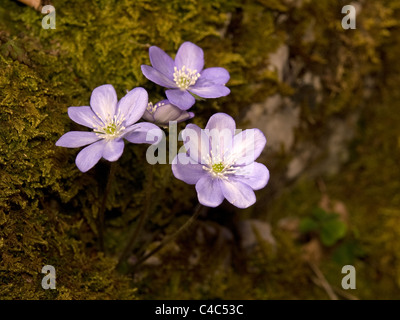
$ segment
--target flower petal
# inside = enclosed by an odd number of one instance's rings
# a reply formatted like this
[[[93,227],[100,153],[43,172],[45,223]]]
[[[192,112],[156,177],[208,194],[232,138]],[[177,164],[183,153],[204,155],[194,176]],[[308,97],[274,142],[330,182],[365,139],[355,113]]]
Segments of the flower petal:
[[[192,124],[188,124],[185,128],[181,133],[182,139],[184,143],[184,146],[188,154],[194,163],[198,163],[205,164],[205,159],[209,156],[210,152],[210,148],[209,137],[206,133],[206,131],[201,129],[196,125]]]
[[[213,86],[205,87],[201,87],[193,86],[188,88],[189,91],[203,98],[218,98],[223,96],[227,96],[230,92],[230,89],[223,85],[211,85]]]
[[[91,144],[101,139],[101,138],[97,136],[94,132],[78,131],[71,131],[66,133],[62,136],[59,139],[56,143],[56,146],[71,148],[81,147],[86,145]]]
[[[171,104],[170,104],[168,100],[165,100],[168,102],[160,102],[156,104],[157,107],[155,112],[154,113],[154,117],[156,121],[156,122],[163,123],[167,123],[170,121],[174,121],[182,114],[180,113],[186,112]]]
[[[175,83],[166,76],[154,68],[150,66],[144,65],[142,65],[141,68],[143,75],[149,80],[163,87],[170,88],[176,88],[177,86]]]
[[[201,204],[208,207],[217,207],[223,202],[224,198],[223,194],[221,190],[221,183],[219,179],[214,179],[208,175],[204,175],[196,184],[195,188],[196,188],[198,199]]]
[[[233,137],[235,132],[236,126],[234,119],[230,116],[224,113],[217,113],[211,116],[205,128],[205,131],[209,137],[210,145],[210,149],[215,157],[217,154],[221,159],[225,159],[225,154],[229,154],[232,148],[233,142]]]
[[[245,164],[245,165],[250,164],[259,157],[264,148],[266,144],[266,139],[264,135],[261,130],[257,129],[247,129],[235,135],[233,141],[233,147],[231,153],[237,160],[236,164],[240,165]]]
[[[169,121],[174,121],[181,122],[189,119],[193,117],[195,115],[191,112],[188,112],[184,110],[182,110],[176,106],[172,104],[167,100],[162,100],[156,104],[156,111],[154,112],[154,116],[155,122],[159,124],[168,125]]]
[[[150,61],[153,67],[164,75],[171,80],[173,80],[174,67],[175,65],[174,60],[160,48],[155,46],[153,46],[149,48],[149,53]]]
[[[235,175],[235,179],[250,186],[254,190],[259,190],[265,187],[269,181],[270,175],[269,171],[265,165],[257,162],[252,163],[239,169],[245,174],[241,175]],[[240,174],[240,170],[239,173]]]
[[[239,181],[231,179],[221,180],[221,189],[224,196],[230,203],[239,208],[243,209],[248,207],[254,204],[256,200],[256,197],[251,187]]]
[[[235,121],[232,117],[225,113],[216,113],[210,117],[205,128],[209,130],[216,129],[220,131],[223,131],[224,129],[228,129],[232,136],[233,137],[235,133],[236,127]]]
[[[123,116],[125,119],[125,126],[127,127],[137,122],[143,115],[146,109],[148,102],[148,94],[146,90],[140,87],[137,87],[130,91],[119,101],[118,106],[118,116]]]
[[[203,68],[204,64],[204,54],[202,49],[198,46],[190,42],[184,42],[179,48],[175,58],[175,64],[178,69],[180,69],[184,66],[189,69],[193,71],[201,72]]]
[[[162,130],[159,127],[152,123],[146,122],[142,122],[135,124],[126,129],[130,132],[123,137],[131,143],[136,143],[140,144],[142,143],[155,144],[159,143],[162,139],[164,134]]]
[[[80,171],[85,172],[89,170],[101,159],[106,141],[104,139],[100,141],[99,141],[88,146],[80,151],[77,156],[75,162],[77,166]]]
[[[123,139],[117,139],[106,142],[103,152],[103,157],[107,160],[111,162],[118,160],[121,156],[123,152],[124,148],[124,143]]]
[[[101,124],[102,124],[102,122],[89,106],[82,106],[78,107],[69,107],[68,110],[68,114],[70,118],[70,119],[79,124],[93,129]]]
[[[171,104],[172,104],[178,107],[183,110],[186,110],[193,106],[195,102],[195,98],[188,92],[184,90],[176,89],[171,89],[173,90],[168,90],[166,91],[166,95]]]
[[[142,119],[143,119],[148,122],[155,122],[155,120],[153,114],[152,114],[146,109],[143,115],[142,114]]]
[[[113,86],[108,84],[97,87],[93,91],[90,100],[90,105],[96,115],[104,122],[108,119],[114,117],[116,109],[118,100],[117,99],[117,95]]]
[[[224,85],[228,82],[230,78],[230,74],[229,73],[226,69],[219,67],[211,67],[213,68],[208,68],[203,70],[200,74],[201,74],[200,78],[196,81],[196,84],[192,87],[208,87],[214,85]]]
[[[185,153],[178,153],[175,157],[171,165],[174,176],[178,179],[183,181],[188,184],[196,184],[202,176],[203,177],[206,173],[200,164],[192,164],[188,159],[188,155]]]
[[[192,112],[188,112],[184,111],[176,120],[178,123],[181,122],[191,119],[196,115]]]

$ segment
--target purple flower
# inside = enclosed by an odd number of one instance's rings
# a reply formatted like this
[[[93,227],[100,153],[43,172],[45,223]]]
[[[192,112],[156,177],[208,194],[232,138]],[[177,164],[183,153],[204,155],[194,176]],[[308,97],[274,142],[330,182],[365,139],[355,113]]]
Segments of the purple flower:
[[[173,162],[172,170],[175,177],[189,184],[195,184],[199,202],[207,207],[217,207],[226,199],[238,208],[246,208],[255,203],[256,198],[253,190],[259,190],[267,185],[269,178],[269,170],[262,164],[254,161],[261,153],[266,143],[266,139],[263,133],[258,129],[248,129],[235,134],[236,124],[232,117],[224,113],[217,113],[210,118],[204,130],[193,124],[188,124],[182,132],[182,136],[187,153],[178,153]]]
[[[225,85],[229,80],[230,76],[227,70],[220,67],[208,68],[203,70],[204,62],[204,57],[203,50],[196,45],[190,42],[184,42],[179,48],[175,58],[175,61],[161,49],[155,46],[150,47],[149,52],[150,61],[153,66],[141,65],[142,72],[146,78],[161,86],[168,88],[166,95],[169,101],[183,110],[189,109],[195,102],[195,97],[191,94],[204,98],[216,98],[228,95],[230,91]]]
[[[135,88],[129,92],[118,102],[116,92],[112,85],[106,84],[94,89],[90,99],[90,106],[68,107],[68,115],[73,121],[81,125],[91,128],[94,131],[71,131],[64,134],[56,143],[57,146],[72,148],[87,146],[79,152],[76,158],[76,165],[80,171],[85,172],[92,168],[102,157],[107,160],[112,162],[118,160],[122,154],[124,149],[124,143],[123,138],[133,143],[149,143],[158,142],[162,136],[162,131],[155,124],[144,122],[135,124],[142,116],[147,106],[148,99],[148,95],[145,89],[141,88]]]
[[[173,121],[180,122],[185,121],[194,117],[194,113],[185,111],[180,109],[172,104],[167,100],[162,100],[154,105],[150,102],[147,107],[145,112],[143,115],[143,119],[147,121],[152,122],[160,126],[168,126],[169,121]]]

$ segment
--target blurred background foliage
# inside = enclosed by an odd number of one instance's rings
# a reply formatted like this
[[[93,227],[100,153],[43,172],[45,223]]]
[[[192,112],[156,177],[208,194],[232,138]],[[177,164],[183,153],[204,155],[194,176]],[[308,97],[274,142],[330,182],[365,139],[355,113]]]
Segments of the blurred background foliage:
[[[369,299],[395,299],[400,297],[400,132],[400,61],[400,4],[394,0],[353,2],[358,12],[356,30],[343,30],[341,9],[348,2],[333,0],[181,1],[123,0],[51,1],[56,9],[56,29],[42,29],[42,13],[14,0],[3,0],[0,9],[0,299]],[[204,49],[206,67],[221,66],[231,73],[230,96],[197,103],[192,110],[197,116],[191,121],[203,127],[213,112],[226,112],[235,118],[239,128],[254,127],[255,120],[246,116],[252,106],[256,108],[273,96],[285,97],[298,106],[299,125],[294,129],[294,146],[310,143],[322,150],[321,157],[314,159],[295,177],[288,177],[287,168],[299,155],[282,147],[278,150],[266,149],[260,159],[271,171],[271,180],[267,187],[257,192],[258,204],[243,211],[225,204],[202,215],[192,229],[146,262],[139,270],[130,271],[130,263],[185,223],[197,202],[194,188],[174,178],[169,165],[148,166],[145,157],[147,146],[128,145],[117,166],[106,207],[105,253],[98,249],[97,221],[110,163],[101,162],[88,173],[80,173],[74,163],[78,149],[55,148],[55,142],[66,131],[83,129],[68,118],[67,107],[88,105],[91,92],[97,86],[108,83],[116,87],[119,98],[137,85],[146,88],[153,103],[163,98],[163,89],[147,81],[141,73],[140,66],[149,63],[148,48],[155,44],[173,56],[183,41],[192,41]],[[349,140],[344,146],[348,155],[333,174],[322,160],[332,119],[346,121],[354,115],[356,120],[347,124]],[[123,269],[115,271],[117,259],[150,198],[149,217],[142,235]],[[357,271],[357,290],[341,290],[342,265],[353,264]],[[49,263],[57,270],[57,290],[43,290],[41,268]],[[289,53],[280,70],[271,64],[272,55],[283,46]],[[152,169],[152,187],[148,189],[146,179]],[[308,74],[319,81],[310,83],[303,81]],[[267,140],[285,130],[278,128]]]

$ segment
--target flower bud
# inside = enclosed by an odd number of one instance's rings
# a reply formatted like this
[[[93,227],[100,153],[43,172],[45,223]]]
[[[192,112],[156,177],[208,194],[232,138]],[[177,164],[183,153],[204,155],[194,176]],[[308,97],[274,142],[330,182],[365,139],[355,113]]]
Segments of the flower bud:
[[[156,124],[162,126],[168,126],[169,121],[175,121],[180,122],[185,121],[194,117],[194,113],[182,110],[176,106],[171,104],[168,100],[162,100],[154,105],[150,102],[147,107],[145,112],[142,117],[145,120]]]

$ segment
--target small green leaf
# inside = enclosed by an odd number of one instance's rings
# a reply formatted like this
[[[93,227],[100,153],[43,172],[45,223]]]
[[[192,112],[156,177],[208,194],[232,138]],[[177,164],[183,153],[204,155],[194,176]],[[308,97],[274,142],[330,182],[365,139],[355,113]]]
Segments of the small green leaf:
[[[321,221],[326,220],[329,216],[329,215],[326,211],[321,208],[318,207],[313,210],[312,213],[313,218],[317,221]]]
[[[317,222],[311,218],[305,218],[300,221],[300,223],[299,228],[301,232],[306,233],[308,232],[317,230],[319,226]]]
[[[188,92],[198,101],[205,101],[206,99],[199,96],[191,92]]]
[[[365,253],[363,249],[360,244],[356,241],[354,240],[350,240],[352,241],[347,241],[342,244],[334,251],[333,256],[333,260],[337,263],[341,265],[352,264],[354,264],[355,260],[356,259],[363,256]]]
[[[345,236],[346,230],[347,229],[345,224],[341,221],[337,220],[330,220],[324,222],[321,227],[321,232],[320,234],[322,243],[327,246],[331,246],[334,244],[339,240]]]

